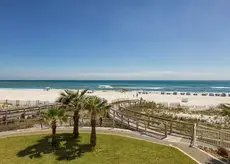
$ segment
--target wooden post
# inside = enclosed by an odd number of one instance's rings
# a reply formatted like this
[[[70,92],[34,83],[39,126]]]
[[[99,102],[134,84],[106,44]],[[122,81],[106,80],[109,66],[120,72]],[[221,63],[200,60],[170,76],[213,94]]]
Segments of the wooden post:
[[[113,111],[113,128],[115,128],[115,111]]]
[[[24,108],[23,115],[24,118],[22,119],[26,119],[26,108]]]
[[[192,131],[191,140],[190,147],[191,147],[195,146],[196,142],[196,135],[197,125],[198,124],[194,123]]]
[[[145,127],[145,134],[147,134],[147,125],[146,120],[144,125]]]
[[[150,117],[148,113],[148,118],[147,127],[149,127],[150,123]]]
[[[174,122],[170,121],[170,133],[168,134],[172,134],[172,123]]]
[[[139,124],[138,120],[136,120],[136,131],[138,131],[138,124]]]
[[[224,135],[222,134],[224,134],[221,129],[219,132],[220,146],[223,147],[224,145]]]
[[[8,111],[6,109],[5,114],[5,125],[7,125],[7,113]]]
[[[121,127],[123,127],[123,114],[121,114]]]
[[[129,117],[128,118],[128,129],[130,125]]]
[[[221,148],[221,135],[219,130],[218,133],[218,137],[219,141],[218,144]]]
[[[20,101],[18,100],[16,100],[16,106],[19,106],[20,105]]]
[[[164,128],[165,134],[165,139],[167,136],[167,122],[165,120]]]

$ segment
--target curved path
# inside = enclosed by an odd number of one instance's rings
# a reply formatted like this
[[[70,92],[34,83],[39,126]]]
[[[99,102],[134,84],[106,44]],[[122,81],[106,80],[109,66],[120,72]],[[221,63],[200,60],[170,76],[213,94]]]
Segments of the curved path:
[[[187,155],[195,161],[200,164],[222,164],[224,163],[218,160],[214,157],[196,148],[192,148],[187,145],[183,143],[177,142],[172,142],[164,140],[160,140],[152,138],[142,134],[142,133],[132,131],[124,129],[110,128],[97,128],[97,132],[100,133],[104,134],[117,135],[134,138],[137,139],[155,143],[174,147],[181,151]],[[29,129],[24,129],[12,131],[0,132],[0,138],[3,138],[11,136],[34,135],[32,134],[48,134],[50,133],[50,129],[31,128]],[[63,132],[71,132],[73,128],[69,127],[59,127],[57,133]],[[89,127],[82,127],[84,128],[80,128],[80,132],[90,132],[91,128]]]

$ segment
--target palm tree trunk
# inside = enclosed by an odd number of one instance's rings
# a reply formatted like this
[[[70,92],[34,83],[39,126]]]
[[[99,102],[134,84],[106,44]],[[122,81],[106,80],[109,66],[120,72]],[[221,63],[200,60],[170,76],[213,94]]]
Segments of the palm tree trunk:
[[[102,117],[101,116],[99,119],[99,125],[101,128],[103,121]]]
[[[79,121],[79,112],[80,111],[76,110],[75,109],[73,118],[74,122],[73,129],[73,134],[74,138],[77,138],[79,135],[79,127],[78,129]]]
[[[52,124],[52,143],[51,143],[53,148],[55,148],[56,144],[56,129],[57,125],[56,127],[56,121],[53,121]]]
[[[91,114],[91,131],[90,142],[91,146],[95,147],[96,145],[96,111],[92,111]]]
[[[57,125],[56,127],[56,121],[53,121],[52,124],[52,136],[55,136],[56,134],[56,129]]]

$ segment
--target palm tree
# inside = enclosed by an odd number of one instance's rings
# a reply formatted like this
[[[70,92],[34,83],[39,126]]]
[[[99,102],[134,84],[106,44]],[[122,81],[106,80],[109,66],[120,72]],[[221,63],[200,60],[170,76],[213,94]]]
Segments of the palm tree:
[[[87,91],[88,90],[79,91],[79,90],[75,92],[74,91],[66,90],[65,91],[61,93],[59,98],[58,98],[57,102],[62,104],[62,107],[73,112],[73,119],[74,123],[73,128],[73,134],[76,139],[79,135],[79,127],[78,129],[79,121],[80,118],[79,111],[83,108],[84,104],[84,100],[85,96],[84,96]]]
[[[89,110],[91,119],[91,131],[90,142],[91,146],[95,147],[96,145],[96,121],[97,113],[99,113],[103,110],[101,109],[106,109],[104,108],[106,105],[107,101],[104,100],[99,98],[96,96],[88,96],[86,100],[86,109]]]
[[[57,121],[59,121],[62,125],[62,122],[66,122],[67,120],[66,113],[65,115],[65,110],[56,108],[51,108],[50,110],[49,108],[47,112],[43,112],[41,113],[42,121],[46,123],[50,126],[51,126],[52,130],[52,146],[54,146],[56,142],[55,136],[56,136]]]

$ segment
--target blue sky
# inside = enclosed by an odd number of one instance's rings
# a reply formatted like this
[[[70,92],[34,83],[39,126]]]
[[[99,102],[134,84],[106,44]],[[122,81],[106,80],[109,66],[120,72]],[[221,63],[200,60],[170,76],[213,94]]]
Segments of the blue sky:
[[[175,0],[171,1],[167,0],[116,0],[118,1],[110,0],[41,0],[37,1],[25,0],[0,0],[0,79],[230,79],[230,12],[229,8],[230,4],[230,0]]]

